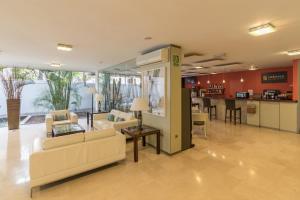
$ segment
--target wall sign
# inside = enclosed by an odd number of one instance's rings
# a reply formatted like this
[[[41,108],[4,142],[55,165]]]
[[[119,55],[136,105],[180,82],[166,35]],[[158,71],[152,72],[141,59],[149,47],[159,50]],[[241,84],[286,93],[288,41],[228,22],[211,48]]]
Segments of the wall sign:
[[[261,77],[262,83],[283,83],[287,82],[288,77],[287,72],[288,71],[283,71],[279,72],[275,72],[263,73]]]
[[[173,55],[173,65],[175,66],[179,66],[180,62],[180,59],[178,55]]]

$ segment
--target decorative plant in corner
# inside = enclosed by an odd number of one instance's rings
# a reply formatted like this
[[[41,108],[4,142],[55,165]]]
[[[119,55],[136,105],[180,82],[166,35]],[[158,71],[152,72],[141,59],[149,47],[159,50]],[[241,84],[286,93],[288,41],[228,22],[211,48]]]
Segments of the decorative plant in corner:
[[[19,128],[20,118],[20,111],[21,97],[23,89],[25,85],[33,83],[34,82],[29,79],[30,78],[32,70],[28,69],[14,68],[1,68],[0,71],[0,79],[5,95],[7,99],[7,107],[8,129],[10,130],[17,129]]]

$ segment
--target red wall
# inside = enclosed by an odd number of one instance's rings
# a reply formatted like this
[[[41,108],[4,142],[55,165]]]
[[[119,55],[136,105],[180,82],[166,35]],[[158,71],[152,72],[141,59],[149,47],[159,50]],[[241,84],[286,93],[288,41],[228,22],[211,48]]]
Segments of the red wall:
[[[293,63],[293,100],[298,100],[298,66],[300,62],[300,60],[294,60]]]
[[[255,93],[262,93],[266,89],[279,89],[283,94],[287,91],[293,91],[293,84],[297,86],[297,83],[293,83],[293,73],[294,67],[281,67],[279,68],[270,68],[252,71],[234,72],[204,76],[197,76],[196,86],[199,88],[207,88],[209,84],[206,83],[209,78],[211,84],[218,84],[222,83],[223,77],[227,83],[224,84],[225,90],[225,97],[234,97],[237,91],[246,91],[251,88]],[[261,83],[261,74],[268,72],[275,72],[278,71],[288,71],[288,83]],[[191,85],[187,85],[186,83],[185,87],[190,88],[193,86]],[[241,76],[244,80],[244,83],[240,82]]]

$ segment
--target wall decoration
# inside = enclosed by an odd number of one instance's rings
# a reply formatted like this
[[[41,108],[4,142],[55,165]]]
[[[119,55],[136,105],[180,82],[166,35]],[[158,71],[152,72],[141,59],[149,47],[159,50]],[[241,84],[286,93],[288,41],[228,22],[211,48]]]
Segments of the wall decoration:
[[[283,83],[287,82],[288,78],[288,76],[287,71],[283,71],[279,72],[275,72],[263,73],[261,77],[262,83]]]
[[[173,55],[173,65],[175,66],[179,66],[180,62],[180,59],[178,55]]]
[[[143,93],[144,97],[148,99],[149,103],[149,107],[150,109],[148,112],[154,115],[161,116],[165,116],[166,109],[165,108],[165,69],[166,68],[162,67],[157,69],[147,71],[143,73]]]

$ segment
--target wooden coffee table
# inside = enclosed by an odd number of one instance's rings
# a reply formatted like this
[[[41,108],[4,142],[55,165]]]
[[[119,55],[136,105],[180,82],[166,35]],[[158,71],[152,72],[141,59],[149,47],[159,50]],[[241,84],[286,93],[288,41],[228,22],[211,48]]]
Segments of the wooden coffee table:
[[[137,126],[125,128],[121,129],[121,131],[124,135],[125,133],[127,134],[133,138],[134,150],[134,161],[137,162],[138,162],[138,141],[141,136],[142,138],[142,142],[143,146],[146,146],[146,136],[156,134],[157,143],[156,148],[156,153],[159,154],[160,154],[160,130],[146,125],[143,125],[141,131]]]
[[[67,123],[69,124],[65,124],[53,125],[52,130],[52,137],[56,137],[60,136],[73,134],[78,133],[84,133],[85,131],[85,129],[78,124],[74,123]]]

